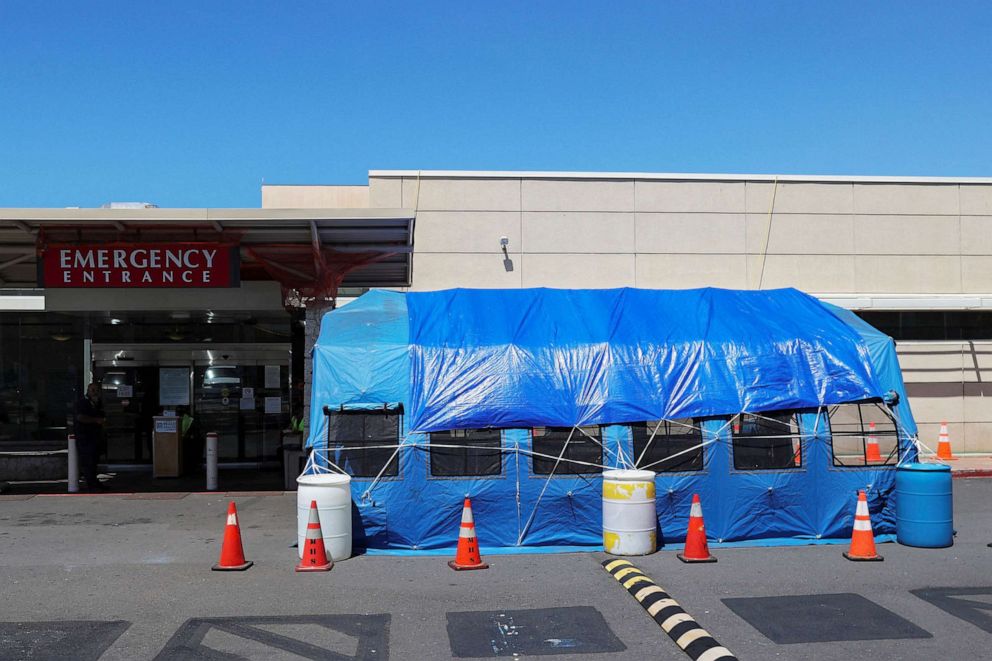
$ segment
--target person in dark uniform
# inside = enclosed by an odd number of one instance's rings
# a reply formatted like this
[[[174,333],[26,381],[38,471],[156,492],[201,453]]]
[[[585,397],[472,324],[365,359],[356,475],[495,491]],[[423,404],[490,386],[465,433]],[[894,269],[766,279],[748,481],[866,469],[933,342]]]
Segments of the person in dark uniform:
[[[91,383],[87,386],[86,395],[77,402],[75,414],[74,429],[81,468],[86,481],[87,488],[92,491],[108,489],[98,481],[97,466],[103,428],[106,418],[101,399],[101,391],[99,383]]]

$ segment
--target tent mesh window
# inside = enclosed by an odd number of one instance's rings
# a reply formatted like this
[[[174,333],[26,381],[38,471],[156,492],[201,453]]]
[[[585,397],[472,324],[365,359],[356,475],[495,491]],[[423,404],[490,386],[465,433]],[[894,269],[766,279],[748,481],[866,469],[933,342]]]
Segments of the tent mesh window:
[[[634,456],[638,466],[644,466],[656,472],[669,472],[698,471],[703,469],[702,433],[690,418],[634,423],[630,425],[632,436]]]
[[[794,412],[770,412],[758,414],[741,414],[732,421],[732,437],[734,468],[740,470],[781,470],[801,467],[801,456],[798,420]]]
[[[440,477],[495,476],[502,475],[501,431],[497,429],[467,429],[430,433],[430,467],[431,475]],[[462,447],[434,447],[436,446],[460,446]]]
[[[603,461],[602,435],[600,426],[584,426],[576,429],[552,427],[537,427],[531,430],[533,452],[548,456],[533,456],[532,472],[536,475],[567,474],[571,475],[601,473]],[[564,447],[565,451],[555,469],[556,462]],[[597,441],[590,440],[590,436]],[[568,444],[565,449],[566,440]]]
[[[381,475],[385,477],[396,477],[399,473],[398,457],[400,453],[395,453],[395,447],[380,447],[398,445],[401,425],[401,413],[396,410],[375,410],[373,411],[328,411],[328,425],[327,448],[340,450],[338,464],[355,477],[375,477]]]
[[[877,403],[853,403],[839,405],[828,409],[828,420],[834,466],[861,467],[867,466],[894,465],[898,462],[898,434],[896,425],[890,414]],[[869,436],[874,436],[877,442],[880,459],[874,459],[868,445]]]

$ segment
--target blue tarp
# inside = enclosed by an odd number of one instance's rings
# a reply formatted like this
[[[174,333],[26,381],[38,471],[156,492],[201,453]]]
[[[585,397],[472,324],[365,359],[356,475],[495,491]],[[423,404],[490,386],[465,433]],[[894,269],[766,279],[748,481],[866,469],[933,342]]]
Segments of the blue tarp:
[[[892,340],[850,313],[792,289],[762,291],[700,290],[624,290],[456,290],[410,293],[374,291],[325,316],[315,350],[309,446],[326,449],[327,419],[322,410],[403,406],[399,476],[353,480],[359,540],[371,548],[428,549],[454,545],[462,496],[471,495],[483,546],[591,546],[601,543],[601,478],[592,475],[543,477],[532,472],[530,428],[600,424],[608,457],[631,456],[629,422],[693,417],[707,438],[704,471],[657,475],[660,539],[674,541],[683,539],[692,492],[702,495],[708,532],[719,541],[811,541],[849,536],[856,488],[867,488],[879,533],[892,533],[892,467],[834,467],[825,406],[853,402],[900,398],[891,409],[898,423],[903,452],[912,452],[909,438],[916,434]],[[727,415],[797,410],[804,436],[802,469],[743,471],[733,469]],[[427,432],[490,427],[503,429],[501,475],[475,478],[441,478],[430,475]],[[330,461],[342,458],[332,447]]]

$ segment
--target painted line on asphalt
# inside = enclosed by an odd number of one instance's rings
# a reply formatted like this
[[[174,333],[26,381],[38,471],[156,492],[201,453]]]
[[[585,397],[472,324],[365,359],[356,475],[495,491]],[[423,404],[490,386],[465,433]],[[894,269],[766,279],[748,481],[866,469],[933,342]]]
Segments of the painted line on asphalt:
[[[724,661],[737,660],[736,656],[720,644],[687,613],[678,604],[674,599],[642,571],[626,560],[613,559],[602,561],[602,565],[641,605],[655,621],[693,661]]]

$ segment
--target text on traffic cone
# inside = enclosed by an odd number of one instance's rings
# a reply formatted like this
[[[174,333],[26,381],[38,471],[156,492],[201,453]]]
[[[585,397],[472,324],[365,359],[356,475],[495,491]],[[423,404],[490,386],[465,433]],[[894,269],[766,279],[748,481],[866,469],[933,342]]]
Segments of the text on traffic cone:
[[[455,560],[447,562],[451,568],[457,570],[488,569],[488,564],[482,562],[480,550],[476,536],[473,515],[469,498],[465,498],[463,509]]]
[[[327,557],[325,549],[316,500],[312,500],[309,512],[309,516],[302,556],[299,563],[294,570],[298,572],[330,571],[333,567],[333,562]]]
[[[716,558],[709,554],[700,499],[698,494],[694,494],[690,510],[688,529],[684,550],[676,556],[684,562],[690,563],[697,562],[717,562]]]
[[[218,571],[233,571],[244,570],[250,567],[253,563],[245,560],[235,501],[230,501],[228,509],[223,542],[219,562],[211,568]]]
[[[851,542],[849,551],[843,554],[848,560],[862,561],[880,561],[884,558],[877,554],[872,530],[869,511],[865,492],[860,490],[858,496]]]

